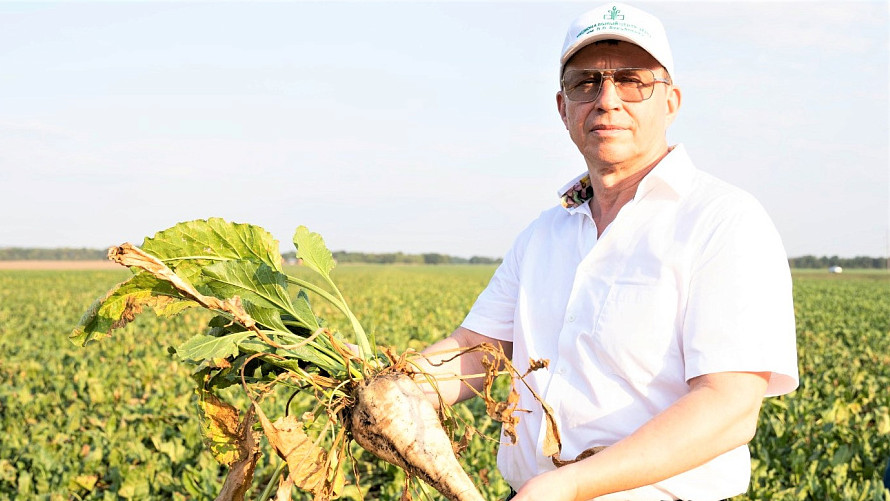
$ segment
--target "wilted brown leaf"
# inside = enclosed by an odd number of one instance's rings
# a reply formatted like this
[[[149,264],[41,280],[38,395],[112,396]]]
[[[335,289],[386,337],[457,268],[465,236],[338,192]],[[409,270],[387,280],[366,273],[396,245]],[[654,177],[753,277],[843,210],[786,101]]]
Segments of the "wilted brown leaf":
[[[292,501],[292,492],[294,485],[293,478],[289,475],[281,475],[279,478],[279,484],[276,492],[275,501]]]
[[[255,421],[255,416],[252,407],[245,414],[243,421],[238,425],[236,442],[238,454],[237,459],[230,465],[228,474],[221,490],[215,501],[243,501],[245,495],[251,484],[256,465],[260,455],[257,438],[254,434],[252,429]]]
[[[239,449],[239,434],[240,422],[237,409],[208,392],[201,392],[200,406],[203,412],[203,430],[213,456],[221,464],[230,466],[239,460],[241,456]]]
[[[510,391],[505,402],[501,402],[496,400],[489,395],[490,388],[487,388],[484,396],[486,405],[486,413],[493,419],[502,423],[502,430],[504,435],[510,438],[510,443],[514,445],[517,439],[515,428],[519,421],[519,417],[515,413],[517,410],[519,396],[514,385]]]
[[[516,440],[515,428],[520,418],[515,413],[524,411],[518,408],[519,395],[516,388],[517,380],[523,383],[535,399],[541,404],[545,419],[545,437],[543,445],[544,454],[553,458],[557,458],[561,450],[561,439],[557,423],[551,407],[523,380],[529,373],[549,366],[549,360],[544,359],[540,360],[529,359],[529,369],[521,376],[501,348],[484,343],[472,349],[485,352],[487,356],[483,357],[482,362],[486,370],[482,396],[486,403],[486,411],[491,418],[502,422],[502,430],[505,436],[509,437],[513,444]],[[505,402],[499,402],[490,395],[495,378],[503,370],[507,371],[513,376],[511,390]]]
[[[517,409],[519,397],[515,384],[511,384],[511,388],[506,401],[502,402],[492,397],[491,393],[495,380],[503,368],[507,368],[512,373],[516,372],[503,350],[487,343],[483,343],[477,347],[487,355],[483,356],[481,361],[486,371],[483,383],[482,397],[485,402],[487,414],[493,419],[502,423],[502,430],[504,435],[510,438],[511,443],[516,443],[516,435],[515,428],[519,421],[519,417],[515,413]]]
[[[264,431],[267,438],[280,457],[287,461],[290,477],[298,488],[315,493],[323,489],[327,478],[327,453],[313,442],[304,431],[302,425],[295,416],[288,416],[280,418],[273,423],[269,421],[260,407],[255,404],[255,408]]]
[[[413,499],[410,490],[410,483],[412,479],[410,474],[405,477],[402,493],[399,501],[413,501]]]
[[[460,456],[467,448],[476,430],[471,426],[466,426],[462,435],[460,439],[457,443],[452,443],[452,448],[455,456]]]
[[[227,313],[239,324],[250,330],[270,346],[281,349],[293,349],[303,345],[308,341],[304,341],[292,345],[282,346],[271,339],[258,328],[254,319],[247,313],[239,296],[234,296],[223,300],[213,296],[207,296],[200,293],[189,283],[180,277],[162,261],[130,243],[125,243],[119,246],[110,248],[108,252],[108,258],[113,261],[124,266],[140,268],[158,279],[169,283],[185,297],[208,309]],[[191,305],[181,305],[169,306],[164,303],[152,304],[157,312],[176,312],[175,308],[183,308]]]
[[[119,319],[111,325],[111,329],[119,329],[135,319],[135,317],[143,311],[144,307],[151,307],[159,316],[168,315],[172,312],[180,311],[194,304],[195,303],[185,302],[169,296],[153,296],[148,293],[131,295],[127,297],[124,308]]]
[[[552,410],[547,403],[540,398],[533,392],[532,392],[541,404],[543,408],[546,422],[545,438],[542,447],[542,452],[547,456],[553,458],[557,457],[561,451],[561,439],[559,429]]]
[[[161,280],[168,282],[185,296],[193,300],[206,308],[230,313],[238,323],[250,329],[255,329],[255,322],[244,309],[239,297],[222,300],[215,297],[203,295],[190,284],[177,275],[160,260],[129,243],[125,243],[119,246],[110,248],[108,252],[108,259],[128,267],[137,267],[146,271]]]
[[[253,408],[249,409],[242,420],[239,420],[237,409],[208,392],[201,392],[200,406],[203,412],[203,430],[213,456],[220,463],[229,467],[229,472],[216,501],[241,501],[250,486],[255,468],[260,454],[257,440],[252,429],[255,419]]]
[[[537,360],[529,358],[529,367],[523,377],[529,374],[530,372],[541,369],[549,367],[549,359],[543,359]]]
[[[587,449],[579,454],[576,458],[569,460],[562,460],[556,456],[552,456],[551,459],[553,463],[556,467],[560,467],[580,461],[596,454],[605,449],[606,449],[606,446],[595,446]]]

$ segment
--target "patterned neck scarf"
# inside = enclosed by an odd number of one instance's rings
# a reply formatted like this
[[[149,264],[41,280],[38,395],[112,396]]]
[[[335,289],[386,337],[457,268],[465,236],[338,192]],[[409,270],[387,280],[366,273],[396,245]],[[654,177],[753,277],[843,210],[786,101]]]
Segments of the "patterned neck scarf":
[[[593,190],[591,186],[589,175],[584,177],[576,183],[565,193],[561,197],[563,208],[575,208],[589,201],[593,196]]]

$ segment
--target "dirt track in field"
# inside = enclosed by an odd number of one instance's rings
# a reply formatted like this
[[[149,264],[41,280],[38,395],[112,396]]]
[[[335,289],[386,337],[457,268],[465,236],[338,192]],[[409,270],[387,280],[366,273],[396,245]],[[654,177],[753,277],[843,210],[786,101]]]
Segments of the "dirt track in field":
[[[12,261],[0,261],[0,270],[94,270],[117,269],[122,269],[121,266],[110,261],[100,260],[91,261],[39,260],[14,260]]]

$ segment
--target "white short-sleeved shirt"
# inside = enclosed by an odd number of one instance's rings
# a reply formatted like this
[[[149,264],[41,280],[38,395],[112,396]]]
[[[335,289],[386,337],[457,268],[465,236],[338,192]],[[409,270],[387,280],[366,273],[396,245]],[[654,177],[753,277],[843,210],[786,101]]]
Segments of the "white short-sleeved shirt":
[[[760,204],[749,194],[696,169],[681,144],[673,149],[640,183],[633,200],[626,204],[599,239],[587,202],[570,209],[559,206],[546,211],[520,234],[485,290],[481,294],[461,326],[487,336],[513,342],[513,360],[521,374],[531,359],[549,359],[549,368],[532,372],[526,381],[554,410],[562,439],[561,459],[571,459],[590,447],[612,444],[628,435],[689,391],[688,380],[703,374],[731,371],[771,371],[767,395],[779,395],[792,391],[799,384],[790,273],[786,255],[776,229]],[[745,492],[750,478],[750,455],[744,445],[694,469],[658,483],[599,499],[651,500],[672,499],[719,500]],[[542,408],[520,384],[520,408],[532,411],[520,414],[517,445],[500,445],[497,462],[504,478],[517,489],[533,476],[555,467],[542,452],[544,433]],[[566,185],[567,192],[583,175]]]

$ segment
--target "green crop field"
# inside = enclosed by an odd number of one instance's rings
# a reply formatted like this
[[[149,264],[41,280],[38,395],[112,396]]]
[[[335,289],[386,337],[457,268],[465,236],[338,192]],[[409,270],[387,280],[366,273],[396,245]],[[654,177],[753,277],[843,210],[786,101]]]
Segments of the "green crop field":
[[[0,271],[0,464],[0,499],[213,499],[225,476],[202,442],[193,381],[188,370],[167,351],[202,329],[209,317],[197,311],[167,320],[144,314],[115,336],[79,349],[66,338],[88,305],[129,273],[122,271]],[[890,491],[884,491],[880,478],[890,455],[890,276],[885,273],[827,274],[814,272],[794,275],[802,383],[792,395],[765,401],[757,436],[751,445],[754,462],[750,492],[735,499],[890,500]],[[342,266],[333,274],[366,330],[375,332],[380,344],[419,348],[449,333],[459,323],[495,268],[484,266]],[[488,419],[478,401],[460,405],[460,414],[489,436],[475,438],[461,458],[488,500],[503,497],[508,489],[498,475],[493,457],[498,427]],[[399,471],[356,451],[360,466],[348,476],[371,499],[398,499],[405,479]],[[280,462],[266,445],[253,482],[262,488]],[[318,304],[319,313],[338,326],[335,313]],[[344,497],[358,499],[358,488],[347,488]],[[420,499],[438,499],[431,490]]]

